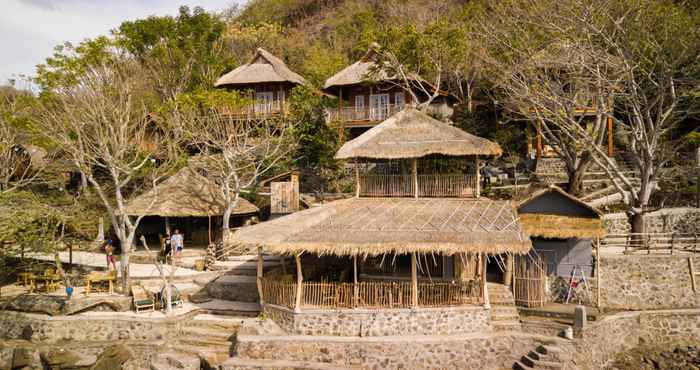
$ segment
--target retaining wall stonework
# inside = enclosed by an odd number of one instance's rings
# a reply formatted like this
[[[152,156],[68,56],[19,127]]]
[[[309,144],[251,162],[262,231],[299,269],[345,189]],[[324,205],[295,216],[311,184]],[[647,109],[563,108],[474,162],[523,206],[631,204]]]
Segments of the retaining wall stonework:
[[[693,234],[700,233],[700,209],[696,208],[667,208],[655,212],[651,212],[645,215],[645,230],[649,233],[672,233]],[[614,213],[605,215],[603,222],[607,233],[616,234],[627,233],[631,230],[625,213]]]
[[[325,310],[303,310],[299,313],[295,313],[290,309],[266,304],[263,312],[289,334],[310,335],[361,336],[420,335],[448,335],[490,331],[489,318],[489,311],[480,306],[435,308],[422,308],[418,310],[404,309],[361,310],[357,309]]]
[[[700,308],[700,293],[693,293],[688,260],[689,256],[653,255],[613,255],[601,257],[601,290],[600,295],[602,307],[607,310],[648,310],[690,308]],[[700,268],[700,257],[694,257],[694,265]]]

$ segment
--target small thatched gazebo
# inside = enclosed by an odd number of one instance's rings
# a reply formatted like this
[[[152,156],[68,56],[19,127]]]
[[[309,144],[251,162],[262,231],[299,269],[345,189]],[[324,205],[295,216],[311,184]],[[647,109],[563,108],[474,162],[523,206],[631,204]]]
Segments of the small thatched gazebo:
[[[520,203],[518,210],[520,221],[524,229],[532,239],[534,249],[537,253],[545,256],[549,266],[549,274],[565,277],[569,277],[576,266],[580,267],[583,272],[590,276],[592,268],[592,243],[604,235],[604,230],[601,212],[553,185],[536,192]]]
[[[176,227],[184,231],[186,237],[197,244],[207,244],[219,234],[219,227],[214,227],[214,236],[212,236],[212,225],[216,226],[220,224],[225,208],[225,203],[219,186],[199,173],[193,168],[188,166],[181,169],[177,173],[147,192],[133,199],[126,207],[126,214],[130,216],[147,216],[142,223],[141,233],[150,237],[163,232],[168,233]],[[259,212],[258,208],[247,200],[240,198],[237,207],[231,215],[239,220],[233,224],[242,224],[244,218],[253,216]]]

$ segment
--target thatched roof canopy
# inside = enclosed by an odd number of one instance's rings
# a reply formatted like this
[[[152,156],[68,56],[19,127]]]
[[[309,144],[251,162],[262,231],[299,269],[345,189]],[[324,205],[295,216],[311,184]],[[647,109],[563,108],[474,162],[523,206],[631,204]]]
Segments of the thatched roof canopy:
[[[277,82],[288,82],[294,84],[306,84],[305,79],[301,76],[289,69],[283,61],[272,54],[261,48],[258,48],[256,53],[250,62],[239,67],[225,74],[218,79],[215,84],[216,87],[241,85],[260,83]]]
[[[573,238],[590,238],[601,237],[604,233],[602,222],[602,213],[584,202],[576,198],[554,185],[534,193],[528,198],[521,202],[518,208],[519,217],[524,229],[532,236],[538,237],[562,239]]]
[[[127,206],[126,214],[135,216],[139,215],[177,217],[197,217],[220,216],[224,213],[225,205],[219,187],[212,181],[201,175],[191,167],[185,167],[171,177],[147,192],[132,200]],[[260,211],[257,207],[241,197],[238,204],[232,215],[252,214]]]
[[[442,122],[421,111],[409,107],[402,111],[397,113],[353,140],[346,142],[335,155],[336,159],[364,158],[373,159],[386,159],[417,158],[435,154],[450,156],[468,156],[472,155],[497,156],[503,154],[500,146],[496,143],[480,137],[465,132],[458,128]]]
[[[270,221],[240,229],[233,237],[232,241],[251,246],[262,245],[269,253],[280,254],[312,253],[319,255],[331,254],[340,256],[353,255],[379,255],[393,253],[442,253],[447,255],[483,252],[493,254],[508,252],[521,254],[531,250],[530,237],[522,231],[513,205],[507,201],[495,201],[483,199],[433,198],[352,198],[332,202]]]

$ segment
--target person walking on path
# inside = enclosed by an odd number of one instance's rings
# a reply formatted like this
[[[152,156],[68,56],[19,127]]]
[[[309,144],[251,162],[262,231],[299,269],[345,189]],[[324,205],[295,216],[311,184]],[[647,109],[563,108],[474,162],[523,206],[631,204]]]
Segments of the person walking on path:
[[[110,267],[110,263],[115,271],[117,271],[116,263],[115,262],[114,251],[113,240],[110,238],[105,241],[102,248],[103,248],[106,255],[106,259],[108,270],[112,270]]]
[[[181,253],[184,247],[184,241],[183,234],[180,233],[179,229],[175,229],[173,234],[171,238],[171,248],[173,248],[175,252],[175,256],[179,261],[181,254]]]

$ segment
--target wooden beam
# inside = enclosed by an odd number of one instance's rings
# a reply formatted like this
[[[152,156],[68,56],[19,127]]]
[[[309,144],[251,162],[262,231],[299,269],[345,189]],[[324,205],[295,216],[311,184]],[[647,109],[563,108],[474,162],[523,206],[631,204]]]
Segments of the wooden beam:
[[[612,117],[608,117],[607,120],[607,129],[608,149],[608,156],[611,157],[613,156],[613,122]]]
[[[418,309],[418,294],[417,271],[417,260],[415,252],[411,254],[411,305],[413,309]]]
[[[475,156],[475,175],[476,181],[474,194],[476,198],[480,197],[481,188],[480,169],[480,161],[478,156]]]
[[[487,281],[486,277],[487,271],[487,262],[486,253],[482,254],[482,272],[481,276],[482,282],[482,291],[483,295],[484,309],[490,309],[490,301],[488,293]]]
[[[419,192],[418,186],[417,167],[417,160],[418,159],[415,158],[411,159],[411,171],[414,190],[414,198],[418,198]]]
[[[358,278],[357,259],[357,255],[353,256],[353,307],[357,307],[359,302],[359,295]]]
[[[297,273],[297,284],[294,313],[300,312],[302,292],[303,290],[303,282],[302,267],[300,258],[300,254],[296,254],[295,257]]]
[[[256,281],[259,297],[261,307],[265,304],[264,300],[262,284],[263,272],[264,260],[262,252],[262,246],[258,246],[258,255],[257,266]]]
[[[536,132],[536,159],[540,159],[542,155],[543,145],[542,141],[541,128],[541,120],[537,119]]]

